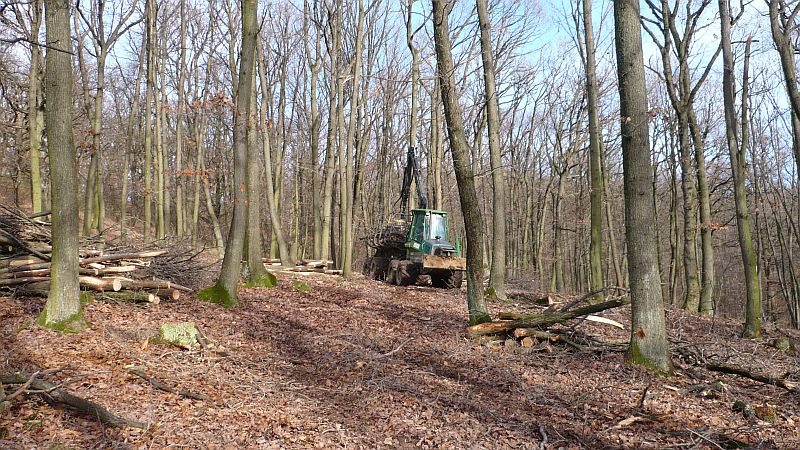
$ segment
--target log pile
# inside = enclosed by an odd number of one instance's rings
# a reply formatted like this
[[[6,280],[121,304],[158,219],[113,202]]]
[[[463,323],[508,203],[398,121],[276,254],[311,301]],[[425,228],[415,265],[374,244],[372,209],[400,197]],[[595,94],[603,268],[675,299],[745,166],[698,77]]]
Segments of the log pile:
[[[333,263],[331,260],[298,260],[294,266],[289,267],[282,264],[280,259],[264,258],[263,261],[266,268],[273,271],[286,272],[291,272],[301,274],[320,273],[330,275],[341,275],[343,271],[329,268]]]
[[[178,283],[173,276],[164,277],[158,276],[168,268],[174,272],[192,272],[191,267],[174,267],[176,260],[186,262],[196,255],[187,255],[185,250],[175,250],[151,246],[147,248],[116,247],[102,241],[100,236],[82,240],[79,252],[79,281],[82,290],[100,292],[104,297],[122,301],[157,303],[162,299],[178,299],[182,292],[193,292],[190,288]],[[52,252],[50,236],[50,224],[42,218],[47,214],[41,214],[36,217],[27,216],[24,212],[5,206],[0,206],[0,291],[12,291],[17,295],[46,296],[49,289],[51,264],[49,256]]]
[[[592,315],[606,310],[627,305],[630,301],[627,295],[611,298],[604,302],[596,304],[591,304],[573,309],[577,304],[590,298],[595,293],[589,293],[566,304],[561,309],[549,308],[541,313],[534,314],[500,313],[498,320],[466,327],[467,335],[472,338],[477,338],[485,342],[490,342],[494,339],[503,342],[518,342],[524,347],[530,347],[538,341],[545,344],[558,342],[583,351],[588,344],[601,342],[581,333],[576,333],[574,329],[565,334],[568,329],[553,326],[562,325],[574,319],[586,319],[609,324],[618,327],[623,326],[615,321]],[[586,344],[575,342],[577,337]],[[603,342],[608,346],[612,346],[616,344]]]

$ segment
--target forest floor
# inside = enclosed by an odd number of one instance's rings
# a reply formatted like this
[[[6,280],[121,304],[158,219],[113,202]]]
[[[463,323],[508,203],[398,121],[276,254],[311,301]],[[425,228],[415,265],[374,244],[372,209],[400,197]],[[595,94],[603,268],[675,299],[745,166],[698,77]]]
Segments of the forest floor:
[[[64,368],[49,380],[105,406],[118,415],[151,424],[149,430],[104,427],[95,420],[42,402],[37,396],[19,397],[0,416],[0,448],[369,448],[800,448],[800,395],[735,376],[715,374],[676,358],[676,375],[665,379],[626,365],[622,351],[577,350],[558,345],[530,348],[508,345],[484,345],[465,339],[465,291],[447,291],[424,287],[401,288],[358,277],[349,281],[330,276],[282,276],[276,289],[241,289],[241,307],[228,310],[187,297],[145,308],[130,304],[97,302],[86,305],[86,317],[94,326],[78,335],[60,335],[31,324],[43,306],[44,299],[0,298],[0,373]],[[729,361],[758,371],[782,373],[800,368],[798,354],[782,352],[768,345],[780,332],[770,327],[764,340],[750,341],[737,338],[738,324],[669,311],[668,318],[673,348],[692,342],[702,353],[730,357]],[[214,345],[192,350],[182,350],[147,342],[163,322],[192,320]],[[193,400],[158,390],[125,369],[132,364],[166,385],[208,396],[208,400]],[[602,324],[581,322],[577,329],[607,339],[626,339],[629,332]],[[627,306],[604,314],[628,326],[630,310]],[[731,407],[739,399],[758,411],[775,412],[747,416]],[[524,305],[491,304],[491,312],[532,310]],[[292,283],[298,279],[309,282],[310,292],[302,292]]]

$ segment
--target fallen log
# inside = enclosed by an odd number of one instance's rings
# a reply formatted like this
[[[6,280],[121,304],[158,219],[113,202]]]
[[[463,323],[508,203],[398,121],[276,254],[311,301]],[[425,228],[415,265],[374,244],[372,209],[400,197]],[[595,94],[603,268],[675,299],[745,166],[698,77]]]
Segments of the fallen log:
[[[88,276],[79,276],[79,281],[81,286],[92,290],[103,291],[120,291],[122,288],[122,284],[117,278],[99,278]]]
[[[778,377],[749,370],[743,367],[715,361],[710,361],[698,353],[693,352],[687,349],[677,349],[678,353],[686,360],[693,361],[698,365],[710,371],[743,377],[760,383],[779,387],[793,393],[800,393],[800,383],[792,381],[787,379],[790,374],[786,374]]]
[[[155,289],[156,290],[176,290],[188,292],[192,292],[193,291],[189,288],[170,281],[156,279],[154,280],[137,280],[121,277],[114,277],[113,279],[118,280],[121,284],[122,288],[130,290]]]
[[[559,335],[544,331],[534,328],[518,328],[514,330],[514,336],[518,338],[523,337],[534,337],[541,340],[547,340],[556,341],[559,339]]]
[[[157,257],[166,254],[168,250],[154,250],[150,251],[118,253],[114,253],[82,259],[79,263],[83,264],[119,261],[129,259],[139,259]]]
[[[111,300],[136,303],[160,304],[160,297],[152,293],[141,291],[121,291],[119,292],[104,292],[100,297],[105,297]]]
[[[544,328],[558,323],[562,323],[572,319],[628,304],[629,301],[627,297],[623,299],[616,299],[594,305],[590,305],[569,311],[558,311],[540,314],[522,314],[514,315],[515,319],[496,321],[470,326],[467,329],[468,336],[474,337],[491,334],[509,333],[518,328]]]
[[[51,270],[49,266],[45,268],[29,270],[8,272],[4,273],[0,273],[0,279],[6,279],[27,278],[44,276],[48,276]]]
[[[45,276],[43,277],[28,277],[20,278],[4,279],[0,279],[0,286],[13,286],[45,281],[50,282],[50,276]]]
[[[177,289],[172,288],[168,289],[158,289],[151,292],[153,294],[163,299],[170,300],[178,300],[181,295],[181,291]]]
[[[100,278],[88,276],[79,276],[79,280],[80,286],[91,290],[102,291],[110,290],[115,291],[121,290],[122,285],[117,279],[109,278]],[[37,277],[32,277],[5,279],[0,279],[0,286],[11,286],[24,285],[32,283],[50,283],[50,276],[35,276]]]
[[[25,390],[26,393],[34,393],[42,397],[46,401],[68,406],[77,410],[82,413],[95,418],[107,426],[115,427],[126,426],[143,429],[148,429],[147,424],[117,416],[98,403],[77,396],[49,382],[37,378],[33,376],[28,376],[20,374],[13,375],[0,375],[0,382],[4,384],[25,385],[26,383],[31,390]]]

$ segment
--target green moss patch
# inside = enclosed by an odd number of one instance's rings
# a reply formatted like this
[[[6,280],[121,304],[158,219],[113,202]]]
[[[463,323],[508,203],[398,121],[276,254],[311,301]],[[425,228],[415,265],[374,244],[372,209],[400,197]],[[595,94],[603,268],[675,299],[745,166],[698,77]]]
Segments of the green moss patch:
[[[36,323],[40,326],[56,331],[66,333],[78,333],[90,328],[90,324],[85,320],[82,307],[77,313],[61,321],[55,322],[48,321],[47,308],[46,307],[37,318]]]
[[[638,346],[636,339],[632,339],[625,358],[626,363],[634,365],[638,365],[644,367],[651,372],[657,375],[664,377],[670,376],[669,370],[665,370],[653,361],[642,354]]]
[[[294,290],[298,291],[299,292],[307,293],[311,292],[311,287],[307,282],[303,281],[295,281],[292,286]]]
[[[227,308],[233,307],[239,305],[234,291],[233,297],[221,283],[216,283],[216,284],[208,288],[202,290],[198,292],[197,296],[201,300],[220,305]]]
[[[246,288],[271,288],[275,287],[277,283],[277,279],[275,275],[269,272],[265,272],[261,274],[253,274],[250,279],[245,285]]]

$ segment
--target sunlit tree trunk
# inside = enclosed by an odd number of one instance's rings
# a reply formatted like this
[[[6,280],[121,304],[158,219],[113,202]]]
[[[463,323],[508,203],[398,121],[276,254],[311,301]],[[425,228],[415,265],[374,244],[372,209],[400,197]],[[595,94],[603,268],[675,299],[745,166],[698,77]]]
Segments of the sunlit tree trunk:
[[[749,211],[747,205],[745,171],[747,148],[749,142],[748,105],[749,85],[748,74],[751,37],[747,39],[743,72],[741,124],[741,137],[737,129],[738,119],[735,104],[735,85],[734,58],[731,42],[731,18],[728,0],[719,0],[723,62],[723,96],[725,116],[726,140],[731,161],[736,209],[737,228],[747,293],[746,306],[745,310],[746,314],[743,336],[749,338],[758,338],[761,334],[761,291],[756,256],[752,240]]]
[[[216,285],[198,293],[199,298],[230,307],[238,305],[237,287],[241,272],[241,262],[243,253],[246,222],[247,197],[246,180],[247,152],[247,123],[251,110],[251,100],[253,81],[256,43],[258,30],[257,21],[257,0],[242,0],[242,42],[238,73],[237,91],[234,114],[234,137],[233,214],[226,244],[222,267]]]
[[[652,172],[648,128],[648,107],[643,60],[639,0],[614,0],[615,38],[619,86],[625,203],[626,237],[629,259],[630,292],[632,303],[631,339],[626,359],[629,363],[641,365],[660,372],[669,373],[672,369],[668,346],[664,309],[660,284],[659,265],[657,260],[655,227],[657,223],[653,203]]]
[[[35,0],[31,2],[32,11],[31,34],[31,59],[28,77],[29,86],[28,93],[28,127],[30,151],[31,192],[32,208],[33,213],[41,212],[43,208],[42,195],[42,181],[40,165],[40,154],[42,146],[42,133],[41,88],[40,70],[41,56],[40,48],[37,44],[41,26],[43,5],[42,0]]]
[[[592,0],[583,0],[583,24],[585,47],[585,68],[587,92],[587,104],[589,123],[589,167],[591,191],[590,196],[590,243],[589,258],[590,290],[598,292],[593,296],[594,302],[602,301],[603,295],[600,291],[604,286],[602,261],[603,179],[601,163],[602,139],[599,117],[598,104],[599,90],[596,72],[594,32],[592,18]]]
[[[467,301],[469,321],[470,325],[486,322],[490,320],[483,292],[483,225],[477,198],[469,154],[468,146],[465,134],[457,90],[455,85],[454,68],[450,41],[448,17],[449,13],[443,0],[432,0],[434,37],[437,63],[445,115],[465,226],[467,245]]]
[[[47,102],[45,114],[51,182],[52,216],[52,249],[50,290],[46,305],[37,322],[46,327],[64,331],[81,330],[87,325],[83,319],[78,277],[79,215],[77,159],[72,127],[73,90],[73,79],[71,55],[70,18],[70,3],[65,0],[48,0],[45,4],[46,38],[48,49],[46,56],[45,87]]]
[[[491,27],[486,0],[475,0],[479,19],[481,54],[482,58],[488,132],[488,140],[491,165],[493,200],[492,229],[492,253],[489,284],[489,295],[501,300],[506,299],[505,288],[506,250],[506,216],[505,209],[506,191],[502,165],[502,152],[500,138],[500,132],[501,122],[495,77],[496,69],[492,47],[491,36]]]

